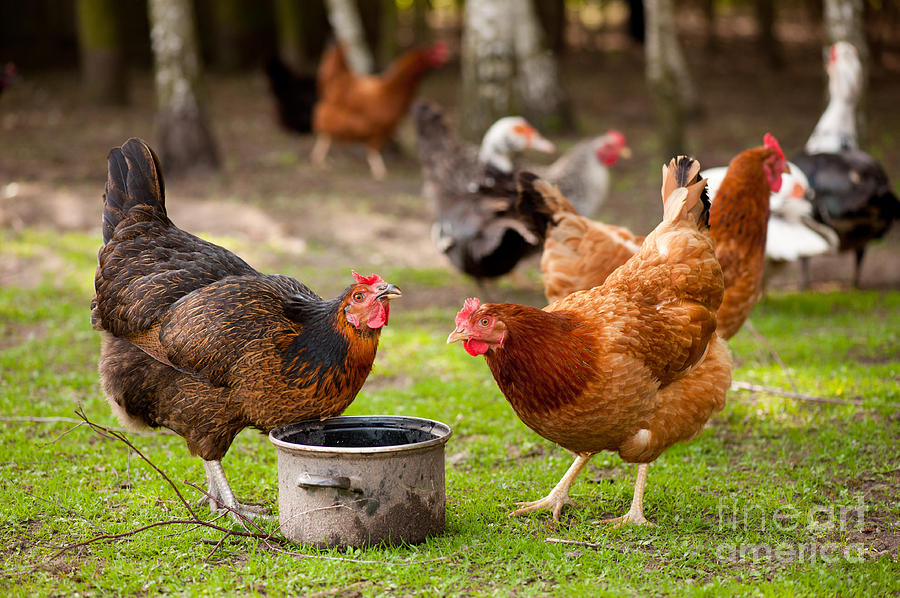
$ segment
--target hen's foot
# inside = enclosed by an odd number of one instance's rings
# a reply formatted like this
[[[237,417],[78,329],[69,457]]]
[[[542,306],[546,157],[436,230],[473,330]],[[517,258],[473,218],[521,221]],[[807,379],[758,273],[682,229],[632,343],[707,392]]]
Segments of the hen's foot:
[[[204,466],[207,475],[208,487],[207,495],[201,498],[197,505],[207,504],[213,513],[228,512],[236,522],[241,523],[244,518],[249,519],[271,518],[268,508],[262,505],[250,504],[243,504],[237,500],[226,478],[220,461],[215,460],[204,460]]]
[[[630,523],[636,525],[656,526],[656,524],[646,519],[642,512],[630,510],[624,515],[619,517],[600,520],[593,522],[594,525],[599,524],[603,524],[612,525],[613,529],[617,528],[627,523]]]
[[[561,512],[564,506],[576,504],[569,498],[567,494],[563,494],[552,492],[547,496],[537,501],[525,502],[519,502],[515,504],[520,508],[510,513],[507,517],[515,517],[527,513],[541,510],[550,509],[554,520],[558,521]]]
[[[239,520],[243,517],[252,520],[273,518],[269,508],[265,505],[250,503],[243,503],[236,501],[228,506],[222,498],[215,499],[209,496],[205,496],[200,499],[196,503],[198,507],[208,506],[211,513],[224,513],[229,512],[235,520]]]
[[[575,504],[569,497],[569,490],[577,476],[590,459],[593,454],[579,454],[558,484],[552,490],[546,497],[537,501],[516,503],[520,508],[510,513],[508,517],[514,517],[526,513],[550,508],[554,521],[558,521],[563,506]]]

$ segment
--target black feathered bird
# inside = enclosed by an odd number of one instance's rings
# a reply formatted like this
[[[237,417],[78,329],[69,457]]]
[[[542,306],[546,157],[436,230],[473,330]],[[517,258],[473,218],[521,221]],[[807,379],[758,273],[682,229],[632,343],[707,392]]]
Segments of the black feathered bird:
[[[312,133],[312,119],[313,109],[318,98],[316,76],[299,74],[288,67],[276,54],[266,61],[265,70],[269,83],[270,89],[276,100],[280,122],[284,128],[299,133]]]
[[[862,261],[869,242],[885,236],[893,221],[900,218],[900,202],[894,193],[884,169],[870,154],[857,150],[830,153],[803,154],[794,158],[794,162],[808,178],[812,192],[813,214],[816,219],[831,228],[838,234],[840,251],[853,251],[856,257],[853,279],[853,286],[858,288]]]

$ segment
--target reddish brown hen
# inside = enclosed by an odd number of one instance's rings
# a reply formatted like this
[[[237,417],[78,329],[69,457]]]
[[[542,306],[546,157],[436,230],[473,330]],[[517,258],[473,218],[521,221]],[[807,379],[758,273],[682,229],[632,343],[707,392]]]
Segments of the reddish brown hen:
[[[167,427],[185,438],[190,451],[204,460],[213,510],[223,506],[248,516],[254,511],[235,500],[220,463],[236,435],[247,426],[266,432],[288,422],[339,415],[352,402],[372,368],[381,329],[388,321],[391,300],[401,292],[375,275],[365,277],[354,274],[355,282],[334,299],[324,300],[297,280],[281,275],[259,273],[232,252],[182,231],[168,219],[164,202],[164,185],[159,162],[152,149],[136,138],[110,151],[102,227],[103,245],[99,251],[91,322],[103,335],[99,370],[109,403],[123,424]]]
[[[442,65],[447,59],[447,45],[439,41],[428,48],[412,50],[400,55],[383,74],[362,76],[353,73],[347,65],[342,46],[337,44],[328,49],[321,60],[318,73],[318,99],[313,111],[313,131],[318,135],[311,156],[312,162],[321,166],[327,156],[332,139],[362,143],[366,146],[367,157],[372,174],[377,179],[381,179],[387,174],[380,151],[393,134],[399,122],[408,110],[421,78],[429,71]]]
[[[717,315],[719,336],[728,340],[740,329],[761,294],[770,193],[780,188],[782,172],[787,170],[785,159],[774,137],[767,133],[763,145],[740,152],[731,162],[710,209],[710,232],[715,242],[716,257],[720,261],[725,281],[725,297]],[[605,224],[580,216],[554,187],[528,173],[519,176],[521,211],[535,214],[534,220],[544,227],[545,244],[541,262],[542,276],[548,301],[553,301],[579,290],[589,289],[600,284],[635,252],[643,239],[624,228]]]
[[[723,298],[723,277],[707,227],[708,205],[697,161],[682,156],[663,168],[664,220],[644,241],[639,250],[600,286],[571,294],[543,309],[511,304],[480,304],[477,299],[468,299],[447,342],[463,340],[467,353],[484,356],[498,385],[521,420],[538,434],[577,454],[574,464],[546,498],[521,505],[512,515],[549,508],[557,520],[573,481],[592,455],[603,450],[617,451],[624,460],[640,464],[632,507],[625,515],[609,522],[648,523],[643,515],[642,498],[648,465],[673,443],[695,437],[712,414],[723,407],[733,368],[726,344],[716,336],[716,312]]]

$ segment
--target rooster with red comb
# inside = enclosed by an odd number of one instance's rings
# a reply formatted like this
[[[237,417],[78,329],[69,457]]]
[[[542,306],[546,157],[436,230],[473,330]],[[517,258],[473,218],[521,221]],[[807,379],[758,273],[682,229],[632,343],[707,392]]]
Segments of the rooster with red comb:
[[[780,191],[783,173],[790,171],[777,139],[769,133],[765,133],[763,145],[745,150],[733,158],[712,202],[709,214],[710,231],[715,242],[715,252],[722,268],[725,284],[725,296],[717,314],[718,324],[717,332],[723,339],[730,339],[740,328],[762,295],[765,254],[770,207],[770,193]]]

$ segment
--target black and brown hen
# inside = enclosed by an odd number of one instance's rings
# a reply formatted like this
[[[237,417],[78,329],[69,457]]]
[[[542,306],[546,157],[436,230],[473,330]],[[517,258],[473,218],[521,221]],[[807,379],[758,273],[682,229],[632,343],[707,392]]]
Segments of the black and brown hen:
[[[284,423],[339,415],[352,402],[372,368],[382,326],[388,322],[390,300],[400,295],[400,290],[375,275],[365,277],[354,274],[356,281],[334,299],[324,300],[301,282],[283,275],[259,273],[232,252],[178,229],[167,217],[160,163],[153,151],[138,138],[110,151],[102,227],[103,244],[99,251],[91,316],[92,325],[103,333],[99,370],[109,403],[123,424],[165,426],[185,438],[190,451],[204,460],[212,509],[226,508],[250,516],[254,510],[235,500],[220,463],[236,435],[247,426],[266,432]]]

